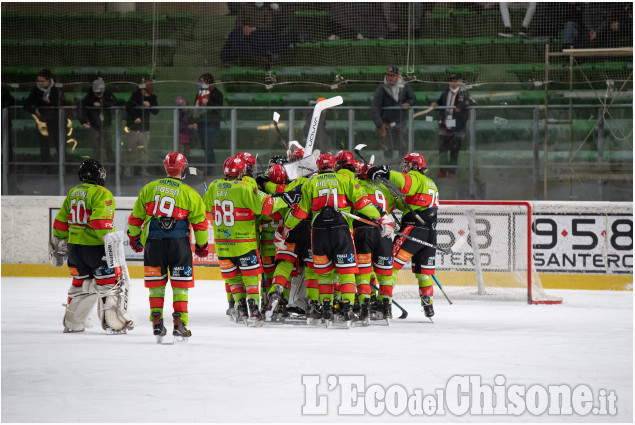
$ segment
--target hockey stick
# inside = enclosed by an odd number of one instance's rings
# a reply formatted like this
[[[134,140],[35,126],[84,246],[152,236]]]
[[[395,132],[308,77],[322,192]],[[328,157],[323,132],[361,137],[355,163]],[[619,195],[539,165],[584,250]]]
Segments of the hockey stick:
[[[307,139],[304,156],[306,157],[312,153],[318,129],[321,113],[325,110],[342,104],[344,99],[340,96],[335,96],[335,97],[317,102],[314,108],[307,137]]]
[[[435,108],[431,106],[431,107],[428,108],[422,111],[418,112],[413,115],[413,118],[415,118],[419,116],[424,115],[430,112]]]
[[[443,289],[443,288],[434,274],[432,276],[441,291],[450,305],[453,304],[452,302],[447,295]]]
[[[423,220],[410,206],[401,195],[396,192],[388,183],[384,177],[380,177],[380,179],[391,193],[392,193],[395,198],[399,199],[418,220],[424,227],[426,224]],[[355,152],[363,161],[367,165],[369,164],[361,154],[361,150],[368,145],[363,144],[359,144],[354,147]]]
[[[279,136],[285,150],[286,151],[287,151],[289,147],[282,134],[278,126],[278,121],[280,117],[280,113],[274,112],[273,117],[273,121],[274,127],[276,130]]]
[[[184,183],[185,182],[189,185],[187,181],[189,176],[193,176],[200,180],[202,183],[204,187],[205,192],[207,192],[207,186],[204,173],[199,169],[194,167],[188,167],[183,178]]]
[[[394,231],[395,234],[423,245],[440,251],[446,254],[451,254],[458,251],[462,246],[465,242],[467,238],[467,233],[460,238],[450,249],[440,247],[411,236],[398,231]],[[338,210],[339,213],[350,218],[370,225],[376,227],[380,227],[379,224],[372,221],[347,212],[342,210]]]
[[[402,307],[393,299],[392,301],[392,305],[393,304],[399,308],[402,312],[402,313],[399,317],[399,319],[406,319],[408,315],[408,312]],[[376,290],[379,292],[380,291],[378,287],[374,284],[372,282],[368,283]]]

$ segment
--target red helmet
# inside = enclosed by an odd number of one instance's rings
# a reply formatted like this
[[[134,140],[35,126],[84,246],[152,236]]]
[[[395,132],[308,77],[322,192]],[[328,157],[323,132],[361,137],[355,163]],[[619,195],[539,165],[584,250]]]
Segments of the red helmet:
[[[356,161],[356,172],[359,179],[365,180],[368,178],[367,175],[368,170],[370,167],[364,163],[360,161]]]
[[[188,165],[188,161],[184,155],[178,152],[169,152],[166,156],[163,162],[165,170],[168,176],[175,176],[180,178]]]
[[[248,169],[253,169],[253,166],[254,168],[256,162],[256,158],[251,154],[247,152],[239,152],[234,156],[241,159],[247,165]]]
[[[320,171],[326,168],[332,168],[334,167],[336,162],[335,158],[331,153],[327,152],[325,153],[321,153],[317,159],[316,162],[317,167]]]
[[[287,178],[286,172],[283,166],[279,164],[273,164],[268,170],[267,174],[271,182],[278,184],[282,184],[286,182]]]
[[[289,156],[289,161],[292,162],[296,161],[303,158],[304,156],[304,152],[305,152],[303,148],[296,148]]]
[[[344,150],[340,150],[335,156],[335,159],[338,165],[342,167],[347,166],[345,165],[350,165],[354,166],[354,162],[355,160],[352,152]]]
[[[406,155],[405,155],[403,159],[402,163],[411,163],[417,167],[412,166],[415,169],[423,170],[427,168],[426,161],[423,155],[422,155],[418,153],[410,153]]]
[[[246,167],[245,162],[241,159],[235,156],[226,159],[223,165],[223,172],[226,177],[236,177],[240,175],[238,174],[244,173]]]

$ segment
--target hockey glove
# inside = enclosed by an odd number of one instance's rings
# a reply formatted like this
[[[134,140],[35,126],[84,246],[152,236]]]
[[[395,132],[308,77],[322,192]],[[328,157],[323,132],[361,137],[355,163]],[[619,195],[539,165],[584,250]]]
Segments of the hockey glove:
[[[390,172],[390,166],[388,165],[375,165],[370,168],[367,173],[368,178],[373,180],[377,178],[386,178],[389,176]]]
[[[380,217],[378,221],[381,227],[381,236],[384,237],[391,237],[394,230],[394,224],[390,218],[387,214],[384,214],[384,215]]]
[[[266,183],[270,181],[268,176],[264,175],[259,175],[261,176],[257,176],[255,180],[256,180],[258,188],[262,191],[264,192]]]
[[[301,193],[297,193],[297,192],[293,193],[289,192],[284,192],[281,194],[281,198],[286,202],[288,206],[292,206],[295,204],[300,202],[301,198]]]
[[[208,243],[203,244],[205,245],[201,245],[195,244],[195,254],[200,257],[203,258],[207,257],[209,253]]]
[[[62,267],[66,263],[67,259],[67,245],[68,239],[60,239],[55,236],[53,236],[49,243],[49,255],[51,263],[54,267]]]
[[[285,249],[286,247],[285,241],[288,236],[290,229],[283,225],[278,227],[274,235],[274,245],[279,249]]]
[[[139,253],[143,251],[144,247],[140,240],[140,235],[134,236],[135,237],[131,236],[128,232],[129,241],[129,245],[131,249],[135,252]]]

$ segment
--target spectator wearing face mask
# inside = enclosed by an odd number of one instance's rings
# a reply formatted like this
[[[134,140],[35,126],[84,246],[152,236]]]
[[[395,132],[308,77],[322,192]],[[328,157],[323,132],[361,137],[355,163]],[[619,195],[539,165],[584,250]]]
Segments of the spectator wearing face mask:
[[[131,162],[142,162],[140,176],[149,176],[146,165],[149,159],[150,127],[150,114],[157,115],[159,110],[152,107],[158,106],[157,96],[154,93],[154,86],[152,82],[147,82],[139,85],[139,89],[132,93],[131,97],[126,104],[127,120],[125,143],[126,163],[124,170],[124,176],[132,176]]]
[[[90,129],[90,139],[92,150],[92,158],[103,164],[102,155],[102,147],[105,151],[108,163],[115,163],[115,158],[113,147],[113,142],[111,130],[112,114],[111,108],[117,104],[116,98],[110,90],[106,88],[105,82],[100,78],[93,81],[91,88],[81,101],[79,111],[79,120],[83,128]]]

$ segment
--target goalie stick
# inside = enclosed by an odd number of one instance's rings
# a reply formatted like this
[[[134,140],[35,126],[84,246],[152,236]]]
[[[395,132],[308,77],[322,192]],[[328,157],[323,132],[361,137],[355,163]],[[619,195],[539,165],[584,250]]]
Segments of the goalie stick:
[[[321,113],[325,110],[342,104],[344,99],[340,96],[335,96],[335,97],[324,100],[317,102],[314,108],[310,123],[305,150],[304,157],[308,156],[313,152],[313,148],[317,134]]]

